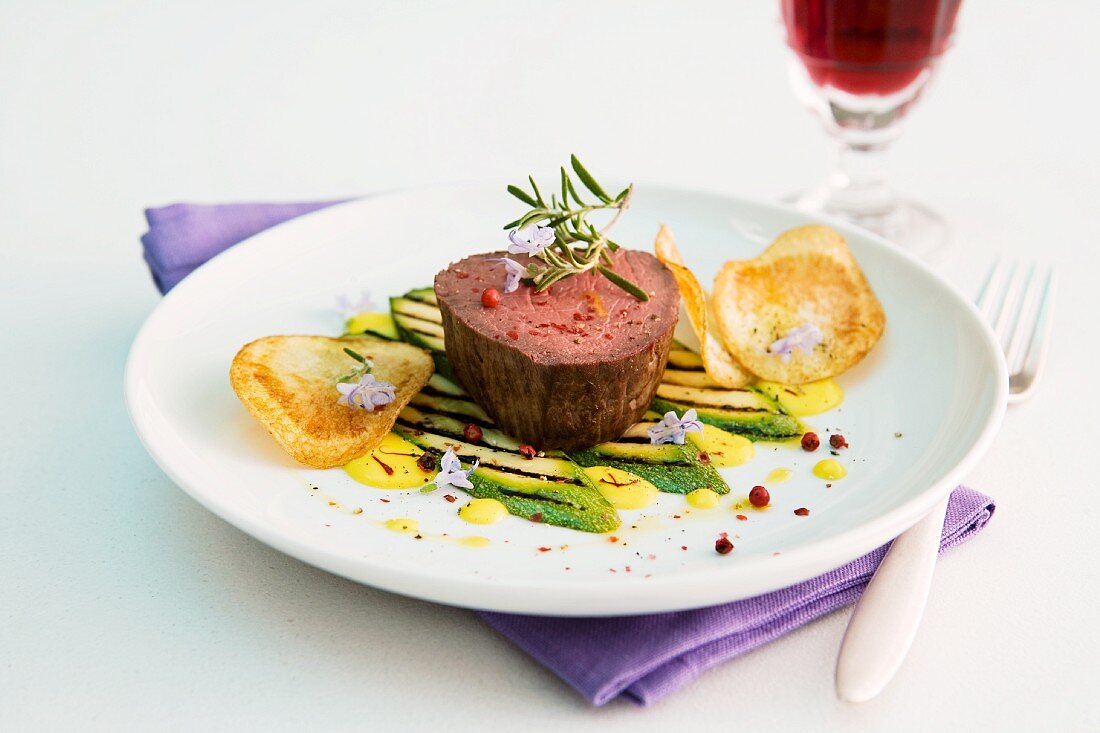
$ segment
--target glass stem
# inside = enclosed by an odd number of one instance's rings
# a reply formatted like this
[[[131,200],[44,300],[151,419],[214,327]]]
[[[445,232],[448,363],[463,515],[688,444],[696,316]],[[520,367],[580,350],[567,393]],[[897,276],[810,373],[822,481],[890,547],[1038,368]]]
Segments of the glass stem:
[[[832,159],[832,171],[827,180],[828,192],[825,207],[829,212],[857,220],[880,219],[890,214],[897,206],[896,196],[886,183],[886,161],[889,143],[860,144],[834,139]]]

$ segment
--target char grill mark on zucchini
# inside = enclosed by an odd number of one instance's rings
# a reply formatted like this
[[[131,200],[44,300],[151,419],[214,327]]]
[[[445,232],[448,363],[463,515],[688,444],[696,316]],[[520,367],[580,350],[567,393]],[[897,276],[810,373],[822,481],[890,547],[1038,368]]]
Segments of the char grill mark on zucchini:
[[[586,485],[580,480],[551,479],[535,474],[527,474],[495,467],[479,466],[477,472],[484,478],[507,484],[506,492],[516,495],[535,496],[548,496],[548,500],[563,503],[567,503],[551,490],[555,488],[582,488]]]
[[[392,310],[405,316],[419,321],[438,325],[442,323],[442,315],[437,305],[431,303],[402,296],[390,299]]]
[[[420,392],[425,395],[440,399],[448,399],[465,402],[472,402],[463,394],[458,394],[440,389],[430,382],[421,388]]]
[[[715,405],[669,398],[667,389],[662,396],[663,384],[651,405],[651,409],[662,414],[671,410],[681,417],[688,409],[695,409],[699,420],[704,423],[755,440],[785,440],[802,434],[803,427],[797,418],[785,412],[780,406],[765,395],[755,390],[746,390],[753,395],[745,400],[745,407]],[[725,401],[736,403],[738,398],[731,398]]]
[[[479,468],[469,478],[474,487],[465,491],[478,498],[493,498],[504,504],[510,513],[534,521],[595,533],[612,531],[620,526],[621,521],[616,511],[590,482],[583,485],[564,484],[536,481],[539,485],[526,488],[514,487],[515,479],[511,476],[495,474],[492,470],[483,471]]]
[[[659,444],[655,445],[641,441],[636,434],[643,433],[651,424],[638,424],[627,431],[627,438],[602,444],[580,451],[571,452],[568,457],[581,466],[607,466],[625,471],[645,479],[664,492],[685,494],[699,488],[709,488],[719,494],[728,494],[730,489],[715,468],[700,461],[694,445]]]
[[[677,343],[670,352],[668,366],[649,409],[659,415],[671,410],[681,417],[689,409],[696,409],[699,421],[754,440],[783,440],[802,434],[803,428],[798,419],[788,413],[772,398],[753,387],[738,389],[726,389],[716,384],[707,376],[700,356]]]
[[[668,366],[676,369],[705,372],[701,357],[696,353],[688,350],[676,344],[670,351],[668,361]]]
[[[432,391],[449,396],[460,397],[467,397],[467,393],[456,383],[452,380],[438,373],[432,375],[426,388],[430,388]]]
[[[698,388],[708,388],[721,389],[721,386],[712,380],[704,371],[696,370],[679,369],[669,365],[664,372],[662,376],[662,383],[664,384]]]
[[[480,406],[469,400],[446,395],[441,395],[422,390],[411,398],[410,405],[432,412],[446,415],[467,423],[473,423],[483,428],[493,428],[494,424],[491,419]]]
[[[528,499],[532,498],[530,494],[518,490],[499,488],[498,486],[497,490],[502,495],[511,497]],[[540,493],[538,501],[563,506],[574,506],[564,499],[557,497],[551,497]]]
[[[445,342],[442,336],[427,332],[418,327],[417,323],[426,323],[407,317],[395,312],[393,317],[396,325],[404,340],[411,344],[425,348],[433,352],[445,353]]]
[[[515,452],[491,446],[486,442],[494,436],[484,430],[482,440],[475,444],[448,433],[439,434],[440,429],[455,430],[459,422],[443,415],[422,413],[415,408],[405,407],[394,427],[394,431],[422,449],[442,453],[452,447],[458,457],[468,465],[478,458],[482,464],[469,476],[472,487],[465,491],[476,498],[492,498],[502,502],[511,514],[532,520],[589,532],[607,532],[620,526],[619,515],[583,472],[574,463],[562,458],[540,457],[528,459]]]
[[[400,334],[435,351],[445,351],[444,331],[442,325],[442,315],[437,306],[405,297],[390,298],[391,315]]]
[[[442,415],[421,412],[415,408],[406,407],[400,413],[395,429],[420,448],[429,448],[443,454],[450,447],[461,457],[470,459],[480,458],[486,466],[533,476],[544,476],[555,479],[559,478],[574,481],[578,480],[578,472],[571,462],[565,459],[540,456],[525,458],[515,449],[499,448],[486,442],[484,433],[481,441],[475,443],[468,441],[462,433],[460,425],[455,432],[457,421]]]
[[[649,480],[661,490],[676,493],[684,493],[700,487],[709,487],[720,493],[727,493],[729,489],[718,473],[711,467],[700,462],[692,445],[681,446],[669,444],[653,445],[639,437],[650,424],[641,424],[628,431],[624,439],[600,445],[574,455],[550,454],[547,458],[558,455],[582,466],[606,465],[633,473]],[[445,409],[456,400],[439,399],[427,400],[414,398],[413,404],[403,410],[399,423],[407,428],[441,435],[462,443],[467,442],[464,432],[466,416],[461,414],[455,417],[453,412]],[[540,476],[526,469],[527,460],[518,455],[519,442],[491,427],[480,425],[484,433],[478,444],[515,456],[508,466],[499,466],[501,470],[519,475]],[[471,453],[459,456],[469,461],[480,455]],[[420,405],[425,404],[432,409],[420,410]],[[477,407],[471,402],[466,404]]]
[[[445,345],[443,329],[441,325],[396,312],[393,317],[399,329],[409,333],[423,341]]]
[[[402,297],[422,303],[429,303],[433,305],[439,304],[433,287],[425,287],[423,288],[417,288],[409,291]]]
[[[663,383],[658,386],[657,396],[665,400],[698,408],[718,408],[744,411],[767,412],[781,411],[778,404],[762,393],[752,389],[709,389]]]
[[[466,425],[476,425],[481,431],[482,437],[479,443],[501,450],[518,454],[520,443],[494,427],[490,420],[473,420],[463,414],[455,415],[443,409],[432,409],[432,405],[424,405],[417,403],[411,403],[399,415],[416,428],[449,436],[463,440],[468,440],[465,435]],[[452,398],[451,402],[461,402]]]
[[[436,303],[434,291],[428,288],[409,291],[403,296],[390,298],[390,306],[391,314],[398,331],[405,340],[433,351],[445,352],[444,331],[442,325],[442,315]]]
[[[412,428],[403,420],[399,419],[393,430],[422,449],[442,453],[451,447],[459,460],[467,464],[473,463],[475,459],[481,460],[478,471],[511,476],[518,480],[538,481],[542,485],[563,485],[570,484],[576,486],[584,485],[577,475],[558,475],[551,473],[525,469],[494,458],[492,454],[507,454],[507,451],[499,451],[489,447],[472,444],[443,434],[425,432],[417,428]]]
[[[467,424],[473,424],[480,428],[497,432],[495,423],[480,406],[468,397],[467,393],[456,383],[436,372],[431,378],[428,384],[410,400],[412,405],[425,408],[427,411],[452,417],[462,422],[463,427]],[[514,442],[518,447],[519,443],[508,437],[508,442]]]
[[[390,298],[391,315],[401,339],[409,343],[431,351],[437,374],[453,379],[453,373],[446,359],[444,334],[442,326],[442,317],[433,288],[428,287],[410,290],[402,296]]]
[[[399,314],[395,317],[399,317],[404,328],[423,337],[440,339],[444,339],[444,331],[442,325],[434,322],[403,314]]]
[[[370,328],[360,332],[345,332],[339,338],[352,340],[364,337],[367,337],[379,340],[392,342],[393,341],[401,341],[400,336],[395,337]]]

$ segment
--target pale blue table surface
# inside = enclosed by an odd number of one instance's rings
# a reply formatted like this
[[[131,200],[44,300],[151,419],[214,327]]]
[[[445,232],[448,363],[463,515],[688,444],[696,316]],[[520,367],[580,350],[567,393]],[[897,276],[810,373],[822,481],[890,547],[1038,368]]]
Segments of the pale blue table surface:
[[[594,168],[620,176],[773,198],[808,183],[824,169],[823,134],[787,89],[777,14],[771,3],[479,2],[463,5],[324,1],[299,9],[288,3],[18,2],[0,5],[0,456],[0,730],[400,729],[616,730],[1097,730],[1097,505],[1095,497],[1098,244],[1099,156],[1095,94],[1084,86],[1100,76],[1094,37],[1100,14],[1096,3],[965,2],[957,45],[897,148],[893,171],[906,189],[950,216],[960,251],[944,272],[970,289],[997,252],[1057,261],[1063,269],[1056,338],[1046,382],[1033,402],[1011,410],[998,442],[967,481],[998,498],[998,514],[985,534],[941,563],[923,628],[903,669],[882,697],[861,707],[842,705],[832,695],[832,667],[847,613],[836,614],[719,670],[651,710],[617,702],[597,711],[466,613],[386,594],[334,577],[270,550],[209,514],[172,485],[141,449],[122,406],[122,370],[134,332],[158,301],[138,256],[142,206],[173,200],[320,199],[427,182],[509,181],[529,170],[550,172],[575,148]],[[554,88],[588,89],[595,111],[553,114]],[[544,83],[550,104],[525,96]]]

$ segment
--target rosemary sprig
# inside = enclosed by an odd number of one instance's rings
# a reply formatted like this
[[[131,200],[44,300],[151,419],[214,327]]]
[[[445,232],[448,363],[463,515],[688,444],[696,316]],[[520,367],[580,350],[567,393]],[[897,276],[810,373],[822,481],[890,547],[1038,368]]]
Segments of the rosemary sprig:
[[[337,382],[348,382],[357,381],[361,376],[371,373],[373,365],[369,360],[357,352],[344,346],[343,351],[358,363],[357,367],[347,374],[341,377]]]
[[[581,163],[574,154],[570,161],[573,172],[584,188],[597,201],[590,203],[581,198],[571,176],[564,166],[560,168],[560,191],[552,194],[547,202],[532,176],[528,176],[530,190],[509,184],[506,191],[531,208],[524,215],[504,226],[504,230],[525,228],[533,225],[549,227],[554,231],[554,242],[533,256],[542,262],[529,264],[527,275],[540,292],[562,279],[593,270],[597,271],[613,283],[640,300],[646,301],[650,298],[642,288],[614,271],[608,251],[619,250],[619,245],[607,237],[607,233],[618,221],[629,206],[633,191],[632,183],[615,197],[610,196]],[[598,228],[587,219],[591,212],[613,210],[615,214],[604,227]]]

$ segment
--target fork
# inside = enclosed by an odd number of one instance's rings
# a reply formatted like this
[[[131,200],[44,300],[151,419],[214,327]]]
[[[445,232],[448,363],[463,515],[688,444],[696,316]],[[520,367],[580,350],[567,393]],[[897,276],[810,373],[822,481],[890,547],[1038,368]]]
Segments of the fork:
[[[837,697],[848,702],[862,702],[875,697],[887,684],[900,666],[914,639],[927,601],[949,498],[948,496],[914,526],[895,539],[853,612],[839,651],[835,678]],[[1048,349],[1056,281],[1053,269],[1032,265],[1025,270],[1019,264],[999,260],[991,268],[977,302],[977,307],[993,328],[1002,347],[1009,373],[1009,404],[1018,403],[1032,394],[1044,366]]]

